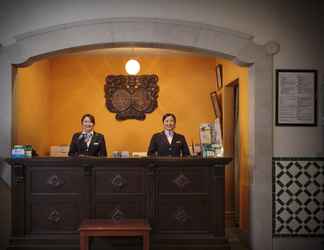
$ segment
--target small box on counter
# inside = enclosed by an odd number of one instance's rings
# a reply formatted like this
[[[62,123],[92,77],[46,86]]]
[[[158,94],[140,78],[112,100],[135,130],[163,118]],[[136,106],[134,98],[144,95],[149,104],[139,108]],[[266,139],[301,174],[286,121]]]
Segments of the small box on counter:
[[[220,124],[220,120],[217,118],[214,123],[202,123],[200,126],[200,138],[202,154],[200,154],[204,157],[222,157],[224,154],[224,150],[223,146],[221,128]]]
[[[147,152],[132,152],[132,157],[140,158],[143,157],[147,157]]]
[[[129,158],[129,152],[127,151],[113,151],[112,153],[112,157],[115,158]]]
[[[200,125],[200,140],[201,144],[211,144],[212,142],[212,125],[209,123],[204,123]]]
[[[64,157],[68,156],[69,149],[69,145],[57,145],[55,146],[51,146],[50,149],[50,156],[53,157]]]
[[[11,151],[11,157],[14,158],[31,158],[33,150],[31,145],[14,145],[14,146]]]

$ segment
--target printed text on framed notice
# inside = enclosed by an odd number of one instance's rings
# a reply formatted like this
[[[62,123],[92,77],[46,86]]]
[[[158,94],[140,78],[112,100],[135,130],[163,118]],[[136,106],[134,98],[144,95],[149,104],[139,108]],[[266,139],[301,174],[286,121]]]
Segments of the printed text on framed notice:
[[[317,122],[317,70],[276,70],[276,126],[316,126]]]

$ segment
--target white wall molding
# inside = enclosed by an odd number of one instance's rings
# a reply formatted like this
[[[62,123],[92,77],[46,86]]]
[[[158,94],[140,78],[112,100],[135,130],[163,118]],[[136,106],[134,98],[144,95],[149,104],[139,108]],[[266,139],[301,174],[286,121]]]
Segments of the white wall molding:
[[[236,57],[240,49],[248,46],[248,44],[253,44],[252,40],[252,36],[240,32],[205,24],[174,20],[167,20],[147,18],[113,18],[109,19],[88,20],[36,30],[15,36],[4,48],[7,50],[12,64],[20,64],[36,56],[45,55],[51,52],[74,48],[84,46],[106,45],[107,47],[125,43],[132,44],[153,44],[156,46],[199,50],[211,52],[225,56]]]
[[[11,89],[13,81],[11,64],[23,64],[29,60],[39,58],[73,49],[86,49],[98,47],[114,47],[122,45],[156,47],[184,50],[201,53],[205,53],[229,59],[238,64],[250,67],[249,84],[251,101],[249,105],[250,119],[249,128],[251,148],[249,155],[252,176],[250,204],[251,212],[250,238],[253,249],[272,250],[272,204],[271,194],[272,190],[271,173],[271,167],[273,152],[273,114],[272,110],[273,100],[272,96],[273,74],[273,55],[279,52],[279,45],[273,41],[265,45],[258,45],[253,42],[253,37],[243,33],[206,24],[164,19],[144,18],[114,18],[110,19],[87,20],[74,23],[54,26],[18,35],[8,41],[0,52],[0,57],[4,59],[4,54],[9,56],[4,60],[0,60],[1,71],[0,78],[2,95],[7,97],[4,104],[0,106],[1,114],[6,113],[10,118],[12,111],[11,100],[12,96]],[[0,124],[1,129],[8,138],[0,137],[0,156],[8,156],[11,143],[11,122],[1,119]]]

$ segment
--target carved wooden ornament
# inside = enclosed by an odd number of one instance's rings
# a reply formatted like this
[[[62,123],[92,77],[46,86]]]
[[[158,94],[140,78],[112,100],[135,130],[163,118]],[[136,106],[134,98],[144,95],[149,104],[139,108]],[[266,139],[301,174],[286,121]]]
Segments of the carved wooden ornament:
[[[106,105],[107,109],[111,112],[116,113],[116,120],[123,120],[130,119],[145,120],[145,113],[151,113],[157,108],[158,104],[157,100],[158,96],[159,88],[157,84],[158,80],[158,75],[140,75],[136,76],[130,75],[108,75],[106,78],[106,83],[104,87],[105,93]]]

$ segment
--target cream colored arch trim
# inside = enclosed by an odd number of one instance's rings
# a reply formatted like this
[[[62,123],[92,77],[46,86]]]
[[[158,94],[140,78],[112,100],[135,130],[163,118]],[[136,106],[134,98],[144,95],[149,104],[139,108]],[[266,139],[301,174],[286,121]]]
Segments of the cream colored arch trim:
[[[187,50],[211,54],[229,59],[240,65],[249,66],[249,162],[251,171],[250,198],[250,225],[249,236],[252,249],[272,250],[272,183],[273,131],[273,77],[274,73],[273,64],[273,56],[279,52],[280,46],[275,42],[271,41],[263,45],[259,45],[254,42],[252,36],[243,33],[206,24],[171,20],[148,18],[115,18],[111,19],[89,20],[46,28],[18,35],[12,38],[8,38],[0,51],[0,91],[2,97],[0,101],[0,113],[5,114],[6,119],[0,120],[0,129],[5,136],[0,137],[0,156],[8,156],[11,145],[12,113],[12,94],[11,89],[13,81],[12,64],[22,64],[34,59],[45,57],[49,55],[77,49],[103,48],[126,46],[140,46]]]
[[[153,47],[170,48],[211,53],[225,58],[232,59],[237,63],[242,64],[250,64],[254,62],[257,57],[268,52],[266,46],[258,45],[253,42],[253,37],[244,33],[211,25],[177,20],[172,20],[148,18],[111,18],[107,19],[89,20],[59,25],[30,32],[18,35],[6,41],[10,41],[4,47],[9,56],[10,60],[12,64],[20,64],[26,62],[28,59],[66,50],[91,46],[106,47],[117,47],[131,45]]]

